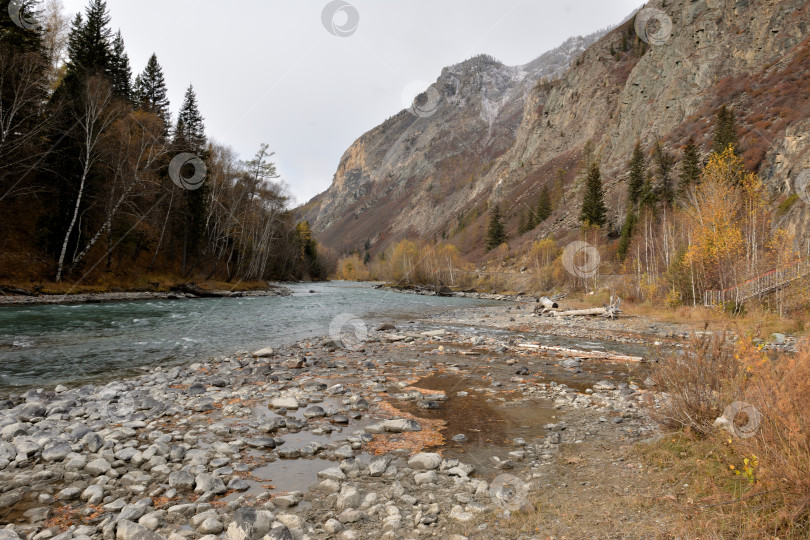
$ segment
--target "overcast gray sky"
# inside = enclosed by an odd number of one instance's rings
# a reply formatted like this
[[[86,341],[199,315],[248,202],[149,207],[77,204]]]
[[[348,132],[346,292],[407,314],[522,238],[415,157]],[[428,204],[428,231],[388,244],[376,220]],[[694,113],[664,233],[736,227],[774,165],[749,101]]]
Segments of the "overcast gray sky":
[[[349,0],[360,20],[354,32],[344,38],[330,34],[322,22],[322,13],[329,0],[107,0],[114,29],[121,28],[135,75],[142,71],[152,51],[156,53],[166,76],[173,113],[177,111],[187,86],[194,83],[209,136],[234,148],[244,160],[252,157],[262,141],[269,144],[281,173],[299,204],[328,188],[342,154],[359,136],[404,108],[402,90],[415,87],[414,81],[424,81],[424,87],[435,81],[442,68],[484,52],[509,65],[523,65],[572,36],[586,34],[617,23],[643,2],[632,0]],[[351,8],[336,12],[334,21],[339,28],[351,23]],[[67,13],[83,11],[87,0],[63,0]]]

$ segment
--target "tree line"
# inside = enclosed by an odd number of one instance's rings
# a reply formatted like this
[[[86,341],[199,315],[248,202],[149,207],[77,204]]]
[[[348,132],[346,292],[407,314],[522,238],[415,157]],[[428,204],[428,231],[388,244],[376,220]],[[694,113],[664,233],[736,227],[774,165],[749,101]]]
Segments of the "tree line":
[[[307,223],[296,223],[289,207],[290,200],[267,145],[262,144],[253,159],[242,161],[232,149],[209,140],[194,87],[189,84],[176,118],[172,119],[164,73],[155,53],[135,78],[120,30],[114,33],[105,0],[90,0],[84,12],[67,21],[57,0],[16,2],[0,0],[0,13],[13,15],[0,18],[0,226],[4,243],[0,251],[0,278],[56,281],[106,278],[111,282],[122,276],[169,276],[176,279],[248,280],[322,278],[328,274],[329,258],[320,252]]]

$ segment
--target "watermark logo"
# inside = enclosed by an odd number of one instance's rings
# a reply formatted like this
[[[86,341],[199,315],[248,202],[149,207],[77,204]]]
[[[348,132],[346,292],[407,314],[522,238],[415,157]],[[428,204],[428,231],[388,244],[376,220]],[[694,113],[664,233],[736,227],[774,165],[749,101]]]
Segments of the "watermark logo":
[[[366,325],[363,320],[352,314],[345,313],[337,316],[331,321],[329,328],[329,334],[331,339],[336,343],[341,344],[345,349],[355,350],[359,349],[368,336],[368,330]]]
[[[331,34],[338,37],[348,37],[355,33],[359,24],[359,13],[353,5],[343,0],[333,0],[326,5],[322,12],[321,17],[324,28]]]
[[[420,118],[426,118],[431,116],[437,112],[441,102],[441,94],[437,88],[433,85],[429,85],[425,91],[424,89],[427,83],[419,81],[414,81],[405,86],[401,95],[403,106],[413,115]]]
[[[714,425],[725,429],[737,437],[745,439],[755,436],[759,428],[762,417],[761,413],[752,405],[741,401],[736,401],[726,407],[722,415],[716,420]],[[737,425],[737,416],[744,413],[748,421],[743,425]]]
[[[635,30],[639,38],[646,43],[653,45],[662,45],[670,39],[673,27],[673,23],[670,17],[662,10],[655,8],[646,8],[639,11],[635,19]]]
[[[134,399],[130,396],[125,396],[115,401],[101,404],[99,411],[102,419],[110,424],[121,424],[130,420],[131,416],[135,413],[136,407]]]
[[[601,262],[601,258],[597,249],[589,243],[582,241],[574,241],[567,245],[564,250],[562,256],[563,265],[570,274],[576,277],[585,278],[593,278],[597,273]]]
[[[194,154],[188,153],[181,153],[174,157],[171,161],[168,168],[169,176],[176,185],[187,190],[195,190],[201,188],[207,175],[207,167],[201,158]],[[183,170],[187,165],[193,167],[194,173],[190,176],[183,176]]]
[[[498,506],[506,510],[513,512],[520,510],[528,500],[528,494],[529,490],[527,484],[514,475],[506,474],[502,474],[495,478],[490,485],[489,491],[491,500]]]
[[[798,197],[806,204],[810,204],[810,194],[808,194],[807,189],[810,184],[810,169],[803,169],[796,178],[794,184],[795,191]]]
[[[41,27],[40,23],[30,14],[26,15],[25,3],[24,0],[10,0],[8,7],[8,13],[13,23],[19,27],[28,30],[36,30]]]

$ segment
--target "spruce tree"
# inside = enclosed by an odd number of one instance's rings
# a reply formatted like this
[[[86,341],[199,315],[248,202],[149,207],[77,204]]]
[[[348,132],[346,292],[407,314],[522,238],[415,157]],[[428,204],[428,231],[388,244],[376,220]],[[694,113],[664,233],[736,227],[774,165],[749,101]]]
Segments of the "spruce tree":
[[[538,223],[536,219],[536,210],[530,207],[527,213],[527,217],[526,230],[529,231],[533,230],[536,227]]]
[[[536,216],[536,220],[538,224],[544,222],[552,214],[552,206],[550,193],[547,185],[544,185],[541,191]]]
[[[199,110],[196,95],[193,89],[190,85],[186,92],[183,103],[179,112],[177,124],[175,131],[175,144],[187,151],[200,154],[205,149],[206,141],[204,119]]]
[[[713,152],[719,155],[723,153],[730,144],[735,154],[738,154],[739,144],[738,140],[735,116],[733,110],[723,105],[717,112],[715,129],[713,139]]]
[[[527,226],[527,213],[525,209],[520,214],[518,229],[518,234],[521,235],[525,233],[529,230]]]
[[[622,228],[617,253],[619,260],[624,260],[629,249],[637,219],[636,213],[631,209],[628,213]]]
[[[699,181],[701,172],[700,159],[697,146],[693,137],[690,137],[683,151],[682,158],[679,191],[682,196],[690,186],[696,185]]]
[[[661,141],[657,141],[655,147],[654,154],[659,176],[659,187],[660,199],[670,207],[674,200],[674,190],[672,185],[671,172],[674,162],[672,156],[664,150],[660,142]]]
[[[171,124],[171,119],[169,107],[170,105],[167,95],[167,90],[164,75],[161,67],[158,62],[156,55],[152,54],[143,73],[138,76],[135,81],[134,94],[135,102],[138,107],[143,110],[157,115],[163,120],[164,126],[164,136],[168,135]]]
[[[65,79],[68,84],[74,84],[81,81],[87,76],[100,75],[111,76],[113,52],[111,38],[112,33],[109,27],[110,18],[105,0],[91,0],[85,12],[85,17],[78,15],[74,18],[68,40],[68,58]]]
[[[658,195],[654,187],[652,173],[648,173],[643,185],[640,200],[640,205],[649,208],[654,208],[658,201]]]
[[[116,94],[128,100],[132,100],[133,95],[132,84],[132,73],[129,58],[126,52],[123,39],[119,29],[114,38],[112,44],[112,54],[110,66],[111,76],[113,87]]]
[[[208,156],[205,148],[206,140],[204,122],[198,108],[195,94],[191,85],[186,92],[184,101],[179,112],[177,124],[174,135],[173,145],[176,152],[189,152],[195,154],[205,161]],[[185,192],[185,196],[187,208],[187,220],[188,248],[192,256],[199,256],[201,244],[205,234],[205,226],[210,188],[207,182],[198,189]]]
[[[486,240],[486,247],[487,251],[495,248],[499,246],[507,240],[505,229],[500,211],[499,205],[497,203],[491,212]]]
[[[628,199],[630,205],[636,205],[640,200],[644,182],[646,175],[646,161],[641,144],[637,142],[633,151],[632,157],[629,163]]]
[[[600,169],[598,163],[592,162],[588,170],[588,174],[586,182],[586,189],[581,209],[580,220],[583,224],[594,226],[603,226],[607,220],[607,210],[604,203]]]

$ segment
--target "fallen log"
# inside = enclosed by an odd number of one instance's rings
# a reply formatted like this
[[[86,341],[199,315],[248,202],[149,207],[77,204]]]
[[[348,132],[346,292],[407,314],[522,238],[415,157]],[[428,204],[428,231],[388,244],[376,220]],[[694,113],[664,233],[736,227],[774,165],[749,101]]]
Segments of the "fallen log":
[[[607,318],[614,319],[621,313],[621,298],[611,295],[610,303],[601,308],[593,308],[578,310],[561,311],[553,312],[554,315],[558,317],[571,316],[602,316]]]
[[[608,312],[606,308],[591,308],[587,309],[575,310],[564,311],[560,311],[554,312],[554,315],[558,317],[569,316],[591,316],[604,315]]]
[[[540,298],[539,297],[538,302],[548,309],[558,309],[559,307],[558,303],[553,301],[549,298],[545,296],[544,296]]]
[[[601,351],[587,351],[568,348],[555,346],[547,346],[528,343],[518,344],[519,348],[537,349],[580,358],[600,359],[602,360],[626,362],[644,362],[643,357],[623,355],[610,351],[605,352]]]

